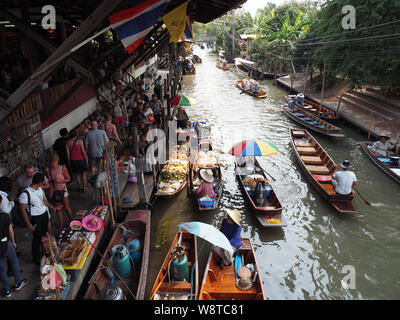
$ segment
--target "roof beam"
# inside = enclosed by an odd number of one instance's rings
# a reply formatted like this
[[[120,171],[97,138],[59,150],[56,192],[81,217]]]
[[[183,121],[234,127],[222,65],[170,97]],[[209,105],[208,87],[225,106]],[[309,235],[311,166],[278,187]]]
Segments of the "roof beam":
[[[28,37],[38,43],[46,49],[50,51],[51,54],[53,52],[58,48],[52,44],[46,39],[40,35],[30,29],[26,24],[21,21],[11,13],[5,10],[0,8],[0,15],[4,17],[14,24],[14,25]],[[94,78],[91,72],[90,72],[84,67],[82,65],[71,58],[68,58],[66,61],[69,65],[79,71],[85,76],[93,81]]]
[[[53,52],[39,68],[44,69],[45,67],[54,63],[67,52],[86,39],[93,34],[93,32],[97,30],[110,15],[124,0],[104,0],[95,10],[91,15],[87,17],[74,33],[70,35],[68,39]],[[29,78],[7,99],[7,103],[11,107],[9,115],[31,94],[40,86],[43,82],[63,61],[59,61],[53,66],[33,79]],[[4,120],[3,117],[0,121]]]

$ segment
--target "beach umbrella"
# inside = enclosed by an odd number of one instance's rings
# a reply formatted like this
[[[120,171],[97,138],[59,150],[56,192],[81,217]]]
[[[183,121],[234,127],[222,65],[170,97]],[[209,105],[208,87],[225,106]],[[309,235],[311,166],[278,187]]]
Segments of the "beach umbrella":
[[[235,156],[262,156],[264,157],[276,154],[279,152],[278,147],[272,143],[262,139],[250,139],[248,140],[244,140],[236,144],[230,149],[229,149],[228,153]]]
[[[199,103],[192,98],[188,96],[182,95],[180,95],[173,98],[169,101],[169,104],[175,106],[191,106],[196,104]]]
[[[233,253],[232,247],[229,241],[226,236],[212,225],[200,222],[188,222],[177,225],[190,233],[207,241],[214,245]]]

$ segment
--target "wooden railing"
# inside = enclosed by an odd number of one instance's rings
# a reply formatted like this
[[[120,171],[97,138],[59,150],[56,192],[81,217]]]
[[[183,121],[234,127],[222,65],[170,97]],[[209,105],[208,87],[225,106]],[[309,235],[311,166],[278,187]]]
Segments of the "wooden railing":
[[[26,99],[8,118],[4,123],[5,125],[9,125],[17,122],[27,118],[31,115],[36,112],[38,112],[41,110],[41,106],[40,99],[39,95],[35,95]]]
[[[74,79],[50,88],[44,90],[40,93],[42,104],[43,109],[45,109],[50,106],[54,105],[78,80],[78,78],[77,78],[75,79]]]

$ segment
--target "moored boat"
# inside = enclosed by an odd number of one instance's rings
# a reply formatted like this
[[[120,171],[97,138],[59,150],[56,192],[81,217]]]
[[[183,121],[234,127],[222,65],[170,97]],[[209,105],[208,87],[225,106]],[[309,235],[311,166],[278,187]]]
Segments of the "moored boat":
[[[183,231],[176,234],[165,259],[157,276],[151,291],[150,300],[196,300],[198,293],[198,268],[197,245],[197,237],[192,234],[185,231]]]
[[[283,105],[283,110],[287,116],[296,122],[309,129],[324,135],[337,138],[343,138],[344,134],[342,132],[341,128],[335,126],[317,117],[306,111],[302,110],[296,110],[292,112],[287,106]]]
[[[118,277],[115,278],[115,283],[111,286],[111,280],[107,270],[112,263],[113,255],[113,248],[118,245],[127,245],[129,249],[129,244],[133,242],[140,243],[140,249],[133,253],[129,259],[131,264],[132,270],[130,274],[124,281],[137,300],[143,300],[145,292],[148,268],[150,237],[150,227],[151,211],[147,210],[139,210],[135,211],[130,211],[127,215],[125,221],[118,226],[114,233],[86,291],[84,299],[95,300],[99,300],[106,299],[105,295],[107,290],[117,292],[116,288],[122,289],[123,295],[129,300],[134,299]]]
[[[281,227],[288,226],[282,213],[282,206],[276,194],[256,158],[254,164],[254,174],[244,175],[240,174],[238,165],[235,160],[235,173],[245,200],[248,205],[256,215],[256,217],[263,227]],[[266,190],[266,194],[261,205],[256,204],[254,196],[257,181],[264,181]]]
[[[199,300],[264,300],[266,299],[262,283],[260,276],[261,272],[259,269],[254,250],[253,249],[252,244],[249,238],[242,238],[242,246],[237,251],[234,258],[236,262],[229,266],[225,266],[222,270],[217,262],[221,259],[215,252],[211,251],[207,263],[204,273],[202,284],[199,296]],[[237,271],[240,267],[252,265],[252,270],[250,270],[250,279],[243,279],[244,285],[248,284],[247,287],[242,287],[241,279],[239,280],[237,276]]]
[[[216,64],[217,68],[221,69],[227,71],[225,70],[230,70],[230,67],[227,65],[224,66],[221,62],[217,61],[219,62],[216,62]]]
[[[192,198],[195,204],[199,211],[209,211],[214,210],[218,208],[221,197],[222,197],[224,185],[222,177],[222,171],[220,165],[216,156],[214,152],[210,151],[206,152],[200,150],[197,153],[193,164],[189,166],[188,193]],[[200,200],[195,192],[201,182],[200,177],[200,170],[209,168],[212,172],[214,181],[213,182],[213,187],[216,197],[205,200]]]
[[[349,195],[341,195],[336,193],[332,181],[333,174],[338,170],[337,166],[328,154],[308,132],[307,130],[301,129],[290,129],[291,143],[297,160],[301,170],[309,181],[325,199],[329,201],[335,209],[341,213],[355,213],[356,211],[352,203],[354,196],[354,191]]]
[[[309,113],[315,116],[319,116],[319,118],[326,121],[330,121],[338,119],[338,115],[336,112],[329,109],[309,100],[305,99],[304,100],[303,104],[296,103],[296,107]],[[291,97],[296,98],[296,95],[289,95],[285,97],[288,103]]]
[[[399,183],[400,183],[400,154],[394,154],[391,156],[385,156],[375,155],[370,149],[374,143],[370,141],[361,141],[360,144],[362,148],[373,162],[387,174],[393,179]]]
[[[260,92],[259,93],[255,93],[249,90],[245,90],[241,85],[242,81],[240,80],[239,79],[236,83],[236,85],[239,89],[248,94],[256,98],[261,99],[266,98],[266,92],[264,91],[260,88]]]

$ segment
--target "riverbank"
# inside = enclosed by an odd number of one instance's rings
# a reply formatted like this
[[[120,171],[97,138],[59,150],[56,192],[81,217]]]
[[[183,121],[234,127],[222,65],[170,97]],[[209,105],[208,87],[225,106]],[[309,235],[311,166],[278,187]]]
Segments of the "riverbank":
[[[340,97],[342,97],[339,109],[340,118],[358,128],[366,133],[376,137],[383,133],[395,140],[400,132],[400,100],[384,96],[375,91],[371,91],[366,88],[358,92],[352,93],[348,92],[348,86],[342,83],[337,83],[324,90],[324,96],[322,100],[322,105],[336,112],[339,105]],[[301,74],[297,74],[297,79],[291,84],[290,76],[281,77],[277,79],[277,84],[291,91],[290,94],[303,92],[306,98],[320,104],[321,98],[321,92],[311,90],[308,82],[304,93],[304,78]]]

